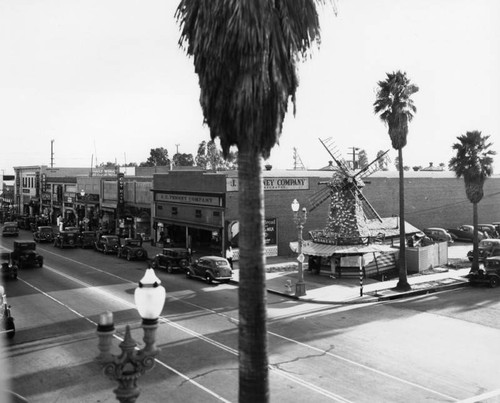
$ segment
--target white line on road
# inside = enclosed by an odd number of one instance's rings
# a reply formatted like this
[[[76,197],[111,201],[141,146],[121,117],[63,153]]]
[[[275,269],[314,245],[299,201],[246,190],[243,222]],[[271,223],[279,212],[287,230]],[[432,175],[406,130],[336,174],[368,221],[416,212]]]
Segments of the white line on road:
[[[500,389],[484,393],[480,395],[477,395],[467,399],[461,400],[457,403],[477,403],[490,398],[500,395]]]

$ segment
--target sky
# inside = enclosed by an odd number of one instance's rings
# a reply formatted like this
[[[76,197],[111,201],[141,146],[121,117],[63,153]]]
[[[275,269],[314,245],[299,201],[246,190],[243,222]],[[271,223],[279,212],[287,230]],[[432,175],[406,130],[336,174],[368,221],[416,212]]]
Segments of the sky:
[[[192,61],[178,45],[179,27],[174,17],[178,0],[0,0],[0,131],[1,135],[0,168],[6,174],[13,173],[13,166],[51,165],[51,144],[54,167],[86,167],[110,161],[120,164],[146,161],[152,148],[165,147],[171,158],[176,152],[196,154],[199,143],[210,138],[199,104],[199,88]],[[331,137],[343,158],[352,159],[351,147],[363,148],[371,161],[379,151],[391,149],[391,160],[395,159],[386,127],[372,111],[378,82],[389,72],[401,70],[421,89],[413,97],[417,112],[409,128],[408,144],[404,149],[404,164],[410,166],[446,165],[453,154],[452,146],[460,135],[475,129],[490,137],[495,151],[500,152],[500,0],[337,0],[338,15],[328,6],[321,7],[322,42],[320,48],[312,52],[312,57],[299,65],[300,84],[297,94],[297,112],[287,114],[279,145],[274,148],[267,162],[277,168],[292,169],[295,147],[304,166],[313,169],[325,166],[331,158],[317,139]],[[496,158],[495,173],[500,173],[499,154]]]

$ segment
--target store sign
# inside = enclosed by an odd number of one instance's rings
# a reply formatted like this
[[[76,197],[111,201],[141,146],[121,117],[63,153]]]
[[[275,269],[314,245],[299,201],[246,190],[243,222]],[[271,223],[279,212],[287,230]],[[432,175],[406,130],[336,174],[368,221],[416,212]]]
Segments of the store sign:
[[[118,214],[120,217],[123,213],[125,203],[124,192],[124,174],[120,172],[117,176],[117,206]]]
[[[271,219],[266,218],[265,221],[265,245],[275,245],[277,244],[276,231],[276,226],[277,228],[276,222],[276,218],[269,218]]]
[[[263,179],[263,183],[264,191],[269,190],[309,190],[309,178],[289,177],[268,177]],[[229,192],[234,191],[238,191],[239,187],[238,178],[226,178],[226,190]]]
[[[197,205],[213,206],[222,207],[222,198],[218,197],[203,195],[174,194],[158,193],[156,195],[156,201],[162,201],[174,203]]]

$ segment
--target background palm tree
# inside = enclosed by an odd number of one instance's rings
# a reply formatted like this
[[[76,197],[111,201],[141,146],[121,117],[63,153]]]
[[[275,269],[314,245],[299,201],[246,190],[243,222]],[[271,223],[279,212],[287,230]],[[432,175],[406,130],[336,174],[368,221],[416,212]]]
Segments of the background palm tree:
[[[405,247],[406,243],[405,224],[404,193],[404,181],[403,156],[402,149],[407,145],[408,125],[416,112],[416,108],[413,103],[411,96],[419,90],[418,86],[411,84],[405,72],[398,71],[394,73],[387,73],[387,77],[385,81],[378,81],[378,89],[374,106],[374,111],[388,127],[388,132],[392,143],[392,147],[398,151],[399,170],[399,206],[400,228],[399,274],[398,289],[405,290],[411,289],[407,279],[406,258]]]
[[[493,156],[497,153],[489,148],[493,145],[488,142],[490,136],[482,136],[481,132],[477,131],[472,131],[457,137],[458,143],[453,144],[452,149],[456,151],[456,155],[449,161],[449,169],[455,172],[457,178],[463,177],[467,197],[473,205],[473,260],[471,270],[476,272],[479,267],[478,236],[478,204],[484,196],[483,187],[486,178],[492,175],[493,171]]]
[[[295,95],[298,84],[296,65],[299,57],[307,55],[311,46],[319,41],[319,23],[316,0],[182,0],[175,14],[181,28],[180,44],[193,59],[201,91],[200,99],[205,123],[209,126],[212,139],[219,137],[224,154],[228,154],[232,145],[238,147],[240,236],[239,333],[239,402],[266,402],[269,398],[266,314],[266,297],[264,243],[264,216],[262,174],[262,158],[267,158],[280,135],[289,100],[295,101]]]

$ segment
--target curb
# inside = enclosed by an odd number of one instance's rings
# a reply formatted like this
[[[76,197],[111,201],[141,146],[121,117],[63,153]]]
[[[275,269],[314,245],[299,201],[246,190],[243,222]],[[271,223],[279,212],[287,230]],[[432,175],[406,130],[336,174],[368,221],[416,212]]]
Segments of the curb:
[[[440,292],[460,288],[469,286],[469,282],[460,282],[462,281],[456,283],[422,289],[420,290],[411,291],[399,293],[392,295],[382,296],[378,297],[378,301],[384,301],[397,299],[402,298],[408,298],[410,297]]]
[[[397,293],[385,296],[373,296],[367,295],[364,297],[359,297],[355,299],[335,301],[331,300],[323,300],[310,298],[306,296],[298,297],[292,294],[289,294],[284,292],[271,289],[267,289],[267,292],[271,294],[283,296],[293,300],[311,303],[339,305],[350,305],[365,304],[377,302],[381,302],[404,298],[408,298],[416,296],[446,291],[454,289],[466,287],[471,285],[467,282],[460,281],[453,284],[449,284],[405,292]],[[238,284],[240,281],[231,280],[230,283],[234,284]]]

